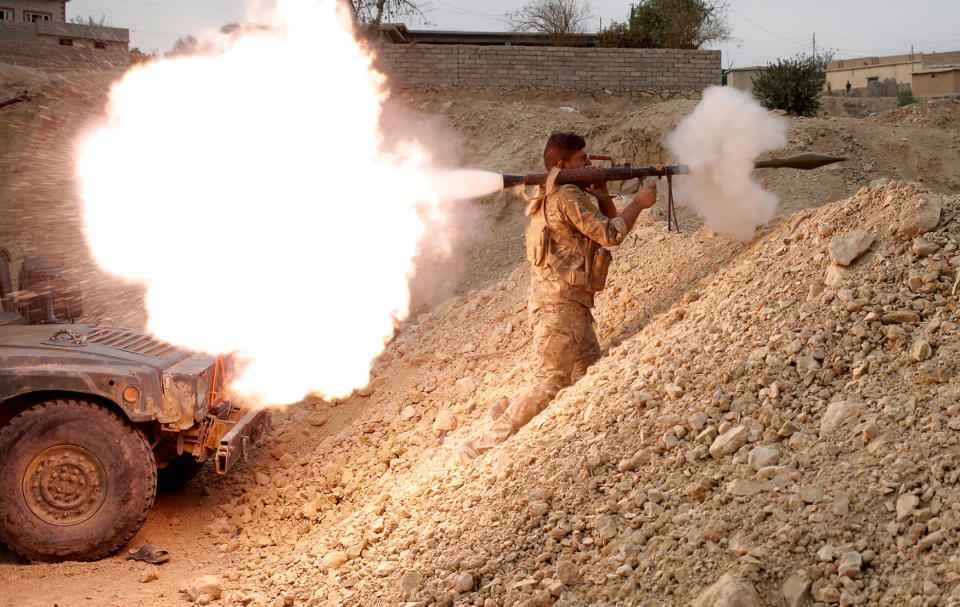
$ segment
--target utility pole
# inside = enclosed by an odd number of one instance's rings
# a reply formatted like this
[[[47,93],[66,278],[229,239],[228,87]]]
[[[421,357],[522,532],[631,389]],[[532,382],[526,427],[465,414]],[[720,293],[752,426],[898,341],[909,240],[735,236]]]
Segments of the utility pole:
[[[812,48],[814,62],[816,59],[816,36],[814,31],[812,41]]]

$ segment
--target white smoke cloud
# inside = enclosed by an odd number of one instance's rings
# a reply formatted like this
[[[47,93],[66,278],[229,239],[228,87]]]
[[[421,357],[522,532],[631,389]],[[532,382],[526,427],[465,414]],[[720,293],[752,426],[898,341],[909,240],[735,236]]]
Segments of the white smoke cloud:
[[[409,278],[417,273],[416,256],[424,248],[449,253],[457,240],[448,234],[454,202],[498,190],[502,179],[495,173],[449,169],[449,160],[438,161],[419,136],[385,138],[380,121],[386,96],[383,76],[373,69],[369,51],[355,40],[345,4],[332,0],[279,0],[275,13],[258,15],[269,28],[252,28],[242,35],[213,34],[203,39],[204,54],[162,61],[131,71],[111,92],[107,119],[80,144],[78,167],[87,238],[94,256],[103,268],[147,285],[148,328],[161,339],[208,352],[237,352],[247,363],[234,388],[263,403],[292,403],[310,392],[339,397],[367,383],[371,360],[381,352],[397,321],[409,314]]]
[[[742,240],[753,239],[756,228],[772,219],[779,201],[777,196],[763,189],[752,177],[754,160],[762,153],[783,147],[786,143],[787,123],[782,117],[769,113],[748,93],[729,87],[709,87],[692,114],[684,119],[665,139],[666,145],[681,163],[689,165],[691,174],[675,180],[677,202],[693,209],[716,232]]]

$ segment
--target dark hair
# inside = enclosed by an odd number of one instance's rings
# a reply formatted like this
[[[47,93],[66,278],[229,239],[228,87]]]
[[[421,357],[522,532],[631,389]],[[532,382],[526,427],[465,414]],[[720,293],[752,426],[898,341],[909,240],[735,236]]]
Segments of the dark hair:
[[[547,141],[544,152],[544,162],[548,171],[557,165],[560,160],[569,161],[574,154],[586,147],[586,143],[583,137],[571,132],[552,133]]]

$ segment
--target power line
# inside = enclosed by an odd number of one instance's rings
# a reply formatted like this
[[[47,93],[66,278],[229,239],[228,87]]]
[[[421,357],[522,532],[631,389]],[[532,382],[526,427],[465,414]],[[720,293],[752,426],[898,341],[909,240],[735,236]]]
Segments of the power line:
[[[778,38],[794,44],[802,48],[807,48],[806,44],[785,37],[751,20],[732,8],[729,9],[729,10],[752,25]]]

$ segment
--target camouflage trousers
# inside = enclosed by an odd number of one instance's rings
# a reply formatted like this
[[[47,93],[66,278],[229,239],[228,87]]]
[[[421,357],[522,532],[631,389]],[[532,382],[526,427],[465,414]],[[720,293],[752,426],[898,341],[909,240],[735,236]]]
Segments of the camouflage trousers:
[[[534,332],[534,344],[538,365],[533,384],[511,402],[502,416],[477,439],[469,442],[477,456],[506,440],[547,407],[550,402],[560,390],[572,384],[585,374],[587,369],[601,357],[601,350],[593,326],[593,318],[589,308],[577,302],[569,301],[537,305],[531,313],[531,322]]]

